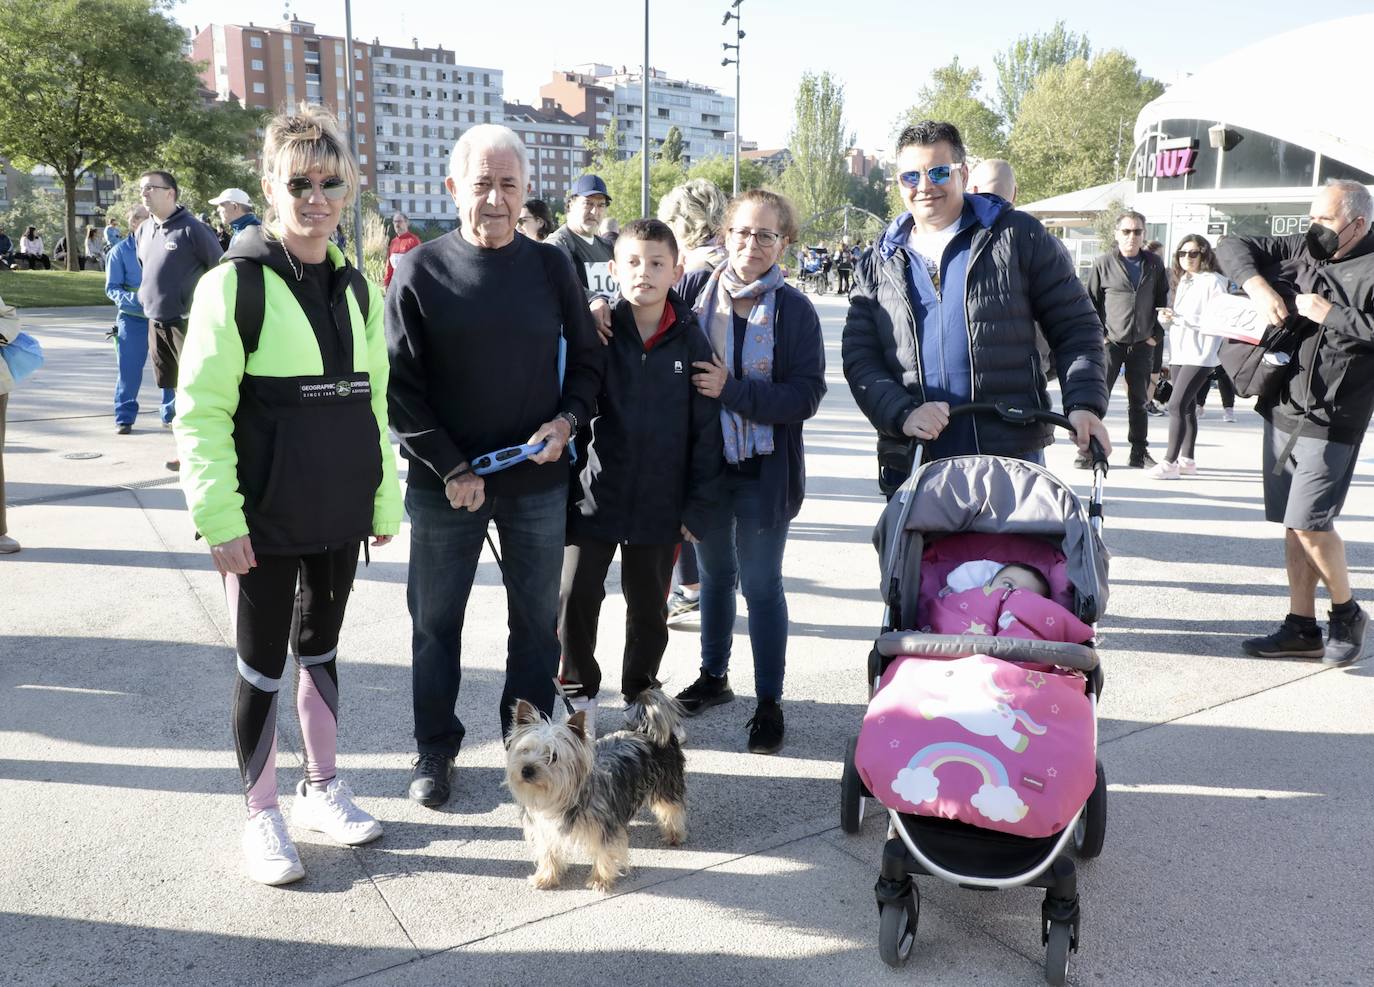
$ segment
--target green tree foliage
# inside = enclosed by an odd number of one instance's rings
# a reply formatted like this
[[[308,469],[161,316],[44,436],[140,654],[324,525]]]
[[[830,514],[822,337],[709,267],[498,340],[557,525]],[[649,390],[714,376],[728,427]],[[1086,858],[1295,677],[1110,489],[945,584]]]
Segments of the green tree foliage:
[[[717,155],[704,158],[695,163],[687,173],[687,180],[702,178],[712,181],[728,199],[733,194],[733,158]],[[740,162],[740,179],[741,191],[764,187],[773,177],[766,168],[748,159],[742,158]]]
[[[830,72],[804,72],[796,96],[794,122],[789,141],[792,162],[780,179],[782,188],[796,209],[806,237],[810,223],[829,224],[846,200],[849,189],[845,160],[848,149],[854,145],[854,134],[846,130],[844,118],[844,87]]]
[[[612,201],[606,213],[622,224],[640,218],[642,178],[641,154],[637,153],[624,160],[605,163],[593,169],[605,182]],[[686,173],[681,164],[658,160],[650,163],[650,215],[654,214],[658,202],[673,188],[685,181]]]
[[[1010,128],[1020,111],[1022,101],[1040,75],[1051,67],[1064,65],[1076,59],[1090,59],[1091,51],[1087,37],[1067,31],[1065,23],[1060,19],[1049,31],[1019,38],[1016,42],[994,57],[994,63],[997,76],[998,108],[1001,117]]]
[[[1162,84],[1141,74],[1133,58],[1113,49],[1089,61],[1081,58],[1047,69],[1025,96],[1011,133],[1010,157],[1017,174],[1021,200],[1030,201],[1108,182],[1119,176],[1131,151],[1131,135],[1139,109],[1163,92]]]
[[[888,217],[892,214],[887,195],[887,184],[885,174],[881,168],[872,168],[868,177],[862,179],[856,176],[849,176],[849,203],[873,213],[880,217]]]
[[[589,172],[598,174],[604,169],[621,160],[621,141],[617,119],[613,114],[604,129],[601,137],[587,140],[585,144]]]
[[[182,57],[183,30],[166,14],[163,0],[3,0],[0,11],[0,145],[21,168],[38,163],[52,167],[63,189],[68,242],[79,243],[75,222],[76,185],[84,175],[109,167],[128,173],[146,163],[148,150],[168,141],[196,105],[198,84],[195,67]],[[69,253],[69,270],[80,266],[76,250]]]
[[[684,140],[681,132],[677,125],[672,125],[658,151],[658,159],[671,164],[681,164],[684,148]]]
[[[175,134],[161,145],[153,159],[158,167],[171,171],[176,176],[180,189],[180,201],[195,213],[212,210],[207,201],[229,187],[243,188],[255,202],[259,212],[265,211],[259,179],[251,164],[252,157],[261,148],[257,132],[265,122],[265,114],[260,111],[242,108],[235,100],[187,114]]]
[[[919,91],[917,103],[908,109],[900,121],[898,128],[926,119],[951,122],[957,127],[969,154],[977,158],[1002,157],[1007,153],[1002,117],[983,101],[980,91],[982,83],[981,71],[975,67],[965,68],[956,56],[949,64],[933,70],[929,83]]]
[[[9,201],[9,208],[0,213],[0,227],[5,229],[17,248],[20,237],[29,225],[35,226],[44,239],[46,251],[50,254],[58,238],[63,235],[65,220],[65,210],[63,197],[58,189],[40,187],[29,175],[20,172],[10,175],[7,194]]]
[[[1115,231],[1118,217],[1127,207],[1123,199],[1114,197],[1093,220],[1091,226],[1098,236],[1099,244],[1103,251],[1110,251],[1116,247]]]

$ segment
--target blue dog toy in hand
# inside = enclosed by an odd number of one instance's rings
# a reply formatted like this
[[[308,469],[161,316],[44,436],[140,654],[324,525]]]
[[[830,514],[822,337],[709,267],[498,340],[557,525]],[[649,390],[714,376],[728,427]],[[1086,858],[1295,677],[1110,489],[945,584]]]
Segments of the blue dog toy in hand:
[[[472,472],[480,476],[484,476],[505,470],[536,455],[546,447],[546,441],[509,447],[479,456],[472,463]]]

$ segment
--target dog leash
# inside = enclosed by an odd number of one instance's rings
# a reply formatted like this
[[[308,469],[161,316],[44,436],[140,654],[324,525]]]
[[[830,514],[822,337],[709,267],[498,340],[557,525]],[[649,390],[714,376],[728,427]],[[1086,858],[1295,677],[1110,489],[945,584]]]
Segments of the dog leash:
[[[556,675],[553,679],[555,688],[565,707],[568,715],[570,718],[574,715],[576,711],[559,679]]]

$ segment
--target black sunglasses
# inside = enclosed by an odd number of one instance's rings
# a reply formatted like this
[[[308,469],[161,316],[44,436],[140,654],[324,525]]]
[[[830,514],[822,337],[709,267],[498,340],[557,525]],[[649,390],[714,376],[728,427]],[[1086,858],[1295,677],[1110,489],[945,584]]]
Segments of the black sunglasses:
[[[324,179],[319,185],[320,192],[328,199],[334,201],[340,200],[348,194],[350,185],[340,177],[334,176]],[[293,176],[284,182],[287,191],[294,198],[308,197],[316,187],[314,182],[310,178],[303,176]]]
[[[1176,257],[1193,259],[1198,258],[1202,255],[1202,251],[1195,249],[1181,249],[1176,252]]]

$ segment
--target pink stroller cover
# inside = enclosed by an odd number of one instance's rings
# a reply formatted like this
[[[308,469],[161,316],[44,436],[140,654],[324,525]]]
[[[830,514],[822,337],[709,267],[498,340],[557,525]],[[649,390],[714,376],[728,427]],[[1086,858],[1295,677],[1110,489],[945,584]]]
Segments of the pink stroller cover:
[[[1081,674],[1023,666],[983,655],[948,660],[909,656],[891,661],[868,708],[858,740],[854,763],[869,791],[885,805],[903,812],[949,819],[1023,837],[1045,837],[1060,833],[1090,794],[1096,782],[1094,713]]]

